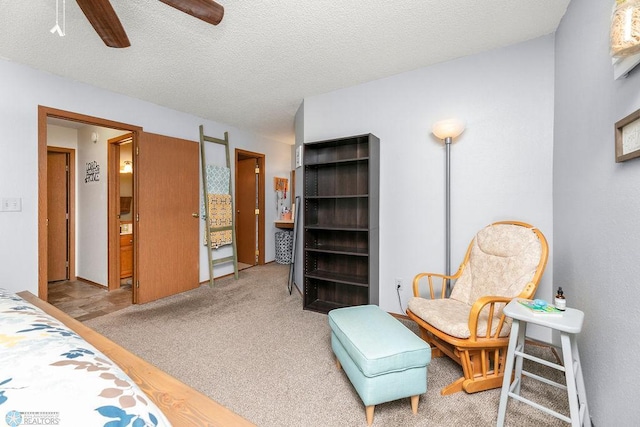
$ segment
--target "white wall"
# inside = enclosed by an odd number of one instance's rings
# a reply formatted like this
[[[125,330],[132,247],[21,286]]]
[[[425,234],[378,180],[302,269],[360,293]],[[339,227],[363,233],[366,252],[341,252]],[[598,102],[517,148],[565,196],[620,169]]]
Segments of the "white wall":
[[[108,286],[108,181],[107,177],[108,163],[108,140],[124,133],[123,131],[93,126],[87,126],[78,130],[77,172],[76,177],[77,186],[76,227],[77,244],[76,249],[76,276],[104,286]],[[86,181],[88,164],[97,162],[99,169],[99,181]],[[94,131],[99,135],[98,141],[94,144],[90,138]]]
[[[78,143],[77,145],[78,134],[78,130],[74,128],[63,127],[55,125],[47,125],[47,144],[48,146],[72,149],[77,151]]]
[[[105,139],[95,144],[91,142],[91,132],[98,130],[92,126],[89,130],[81,128],[78,132],[78,140],[80,148],[77,153],[78,173],[77,177],[78,187],[76,211],[77,209],[77,219],[76,228],[78,245],[76,249],[77,256],[76,273],[79,277],[107,287],[107,267],[108,263],[107,246],[107,193],[108,189],[107,170],[107,148]],[[98,165],[99,171],[96,181],[85,182],[89,165],[94,162]]]
[[[304,105],[304,142],[371,132],[379,137],[381,146],[380,240],[380,307],[391,312],[401,313],[394,283],[395,278],[403,278],[402,308],[406,309],[408,299],[412,296],[411,279],[421,271],[444,272],[445,219],[444,214],[444,146],[430,134],[431,125],[440,118],[457,117],[466,120],[467,130],[453,143],[451,164],[452,246],[452,270],[456,270],[470,241],[478,230],[496,220],[513,219],[528,222],[540,228],[552,245],[552,143],[553,121],[553,36],[547,36],[532,41],[453,61],[322,95],[306,98]],[[552,295],[551,282],[553,263],[551,258],[538,292],[539,297],[550,299]]]
[[[37,106],[41,105],[140,126],[146,131],[195,141],[199,140],[198,125],[203,124],[208,135],[222,137],[225,131],[229,132],[232,149],[239,148],[266,154],[267,183],[273,182],[273,176],[288,176],[290,169],[290,146],[257,135],[231,126],[197,117],[56,76],[0,59],[0,128],[4,134],[0,141],[0,198],[17,197],[22,198],[22,212],[0,212],[0,286],[13,291],[28,290],[37,295],[38,268],[37,239],[38,178],[37,147]],[[267,210],[266,227],[266,261],[275,259],[274,234],[275,208],[272,213]],[[200,256],[200,280],[207,280],[206,252],[203,247]],[[266,191],[266,206],[275,206],[275,192]],[[232,272],[230,266],[228,271],[221,268],[217,270],[216,276]]]
[[[640,266],[638,259],[640,248],[640,159],[633,159],[616,165],[614,151],[614,123],[640,108],[640,69],[634,70],[627,79],[614,81],[609,48],[609,28],[613,1],[584,0],[571,3],[556,34],[556,72],[554,156],[554,282],[564,287],[568,305],[585,311],[585,319],[579,343],[591,415],[595,426],[624,426],[637,425],[640,414],[637,385],[640,372],[637,356],[640,351],[639,331],[640,313],[638,309]]]

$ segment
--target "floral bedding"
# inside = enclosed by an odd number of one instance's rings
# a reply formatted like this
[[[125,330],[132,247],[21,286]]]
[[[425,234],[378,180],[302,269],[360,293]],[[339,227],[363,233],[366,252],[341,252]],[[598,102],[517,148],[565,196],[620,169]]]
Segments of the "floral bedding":
[[[117,365],[73,331],[54,318],[18,296],[0,289],[0,425],[17,426],[28,425],[91,426],[113,427],[118,426],[170,426],[169,422],[159,409]]]

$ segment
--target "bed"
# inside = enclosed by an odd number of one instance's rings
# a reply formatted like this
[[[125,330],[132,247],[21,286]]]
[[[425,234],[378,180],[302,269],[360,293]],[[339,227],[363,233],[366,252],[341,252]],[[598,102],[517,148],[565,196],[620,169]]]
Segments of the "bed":
[[[10,426],[30,424],[73,426],[85,425],[110,427],[115,426],[186,426],[193,425],[224,426],[230,425],[247,426],[253,425],[221,405],[122,348],[28,292],[13,294],[0,288],[0,414]]]

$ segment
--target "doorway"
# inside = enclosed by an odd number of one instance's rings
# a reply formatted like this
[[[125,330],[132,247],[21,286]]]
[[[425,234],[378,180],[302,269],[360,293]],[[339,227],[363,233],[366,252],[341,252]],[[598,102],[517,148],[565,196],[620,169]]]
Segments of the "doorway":
[[[133,132],[142,131],[139,127],[47,107],[38,106],[38,190],[39,194],[38,225],[38,297],[44,301],[48,301],[49,266],[50,258],[48,217],[49,213],[49,202],[48,197],[50,183],[56,175],[49,178],[48,151],[70,151],[65,149],[48,147],[48,127],[49,121],[54,120],[58,126],[80,130],[86,126],[93,126],[110,130],[126,132]],[[86,176],[76,185],[75,168],[70,166],[68,187],[70,210],[68,228],[68,239],[70,251],[69,258],[69,280],[76,280],[76,251],[75,244],[76,240],[75,203],[76,196],[75,191],[77,185],[91,186],[104,179],[106,170],[103,170],[101,176],[99,169],[91,169],[92,165],[88,162]],[[94,140],[92,135],[92,145],[97,143],[98,134]],[[73,159],[74,153],[70,153],[70,159]],[[71,165],[75,164],[75,160],[71,160]],[[84,281],[91,284],[92,280]],[[103,280],[103,286],[108,283]]]
[[[133,140],[133,133],[128,133],[108,140],[108,248],[109,265],[108,284],[109,291],[119,289],[122,284],[133,285],[134,257],[134,244],[133,207],[135,203],[134,196]]]
[[[133,302],[142,303],[188,290],[199,286],[198,241],[198,193],[199,171],[198,142],[145,133],[140,127],[39,105],[38,113],[38,297],[46,301],[48,297],[48,288],[47,177],[47,118],[54,118],[101,127],[133,134],[133,149],[137,165],[134,183],[133,230],[136,237],[133,246],[135,263],[133,271]],[[96,190],[95,181],[105,180],[104,176],[100,175],[100,162],[90,161],[87,165],[87,176],[78,182],[89,190]],[[104,194],[103,201],[106,197],[106,185],[103,193],[92,191],[97,200]],[[103,237],[97,237],[94,242],[108,246]],[[107,279],[100,283],[108,283]]]
[[[237,250],[238,262],[252,266],[265,264],[264,246],[265,232],[265,201],[265,183],[264,176],[265,154],[235,149],[235,172],[236,228]]]

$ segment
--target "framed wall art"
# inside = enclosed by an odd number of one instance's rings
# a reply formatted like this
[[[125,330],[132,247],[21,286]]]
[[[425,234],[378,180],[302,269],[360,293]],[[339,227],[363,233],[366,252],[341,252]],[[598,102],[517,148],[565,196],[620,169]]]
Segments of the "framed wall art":
[[[622,162],[633,158],[640,157],[640,109],[639,109],[615,123],[615,144],[616,162]]]

